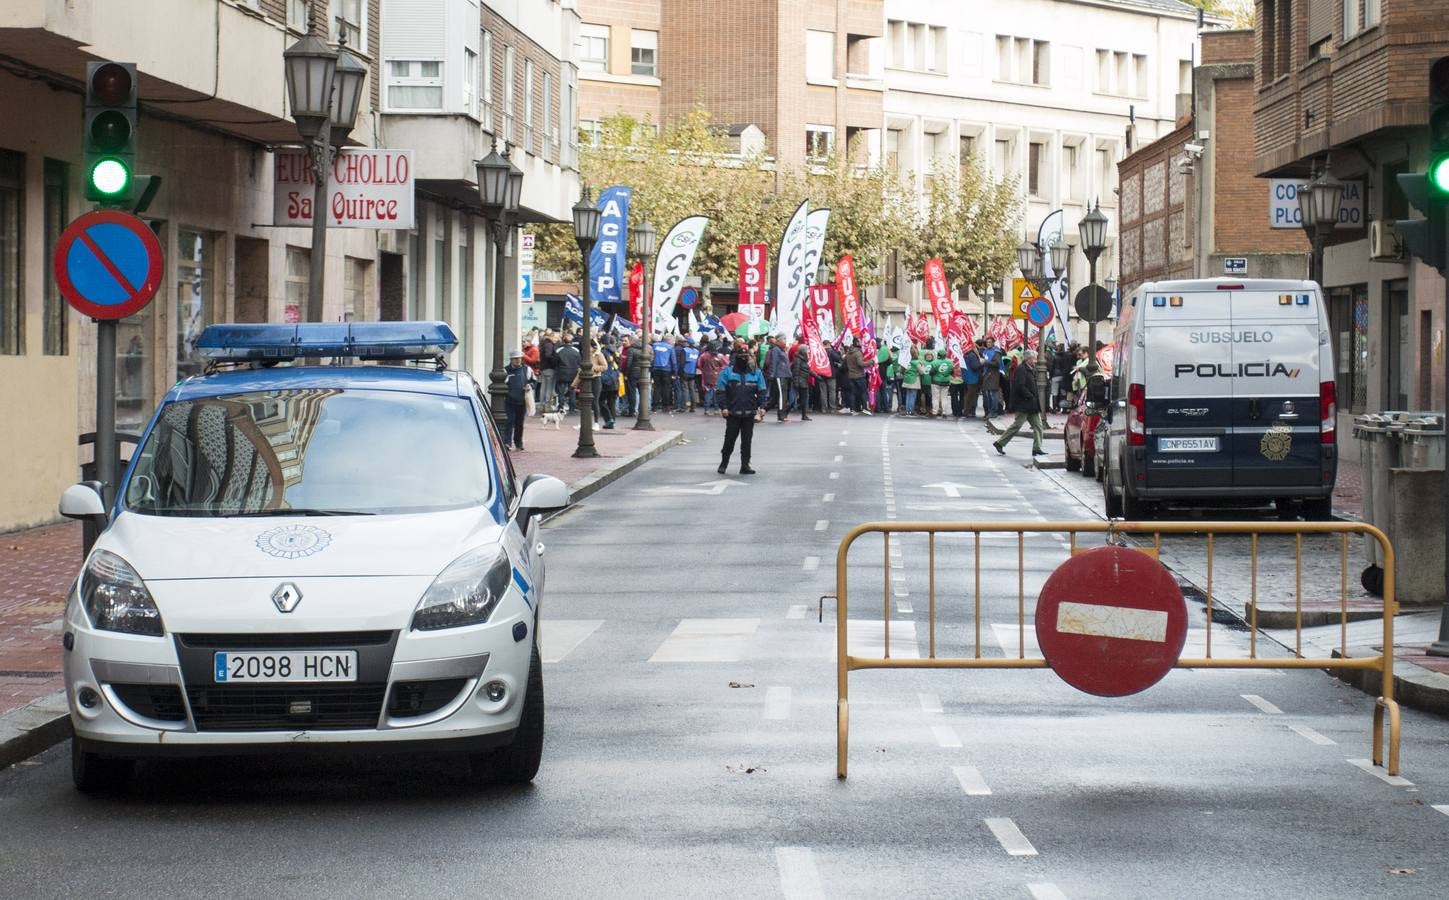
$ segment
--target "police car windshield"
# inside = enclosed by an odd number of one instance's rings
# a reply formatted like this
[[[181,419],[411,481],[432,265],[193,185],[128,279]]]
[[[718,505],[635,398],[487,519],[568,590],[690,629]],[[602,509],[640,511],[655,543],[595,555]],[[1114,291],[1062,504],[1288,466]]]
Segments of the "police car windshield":
[[[178,516],[348,515],[435,511],[484,504],[490,493],[486,451],[471,405],[463,398],[400,392],[321,388],[249,393],[170,402],[161,410],[125,491],[126,507],[143,514]]]

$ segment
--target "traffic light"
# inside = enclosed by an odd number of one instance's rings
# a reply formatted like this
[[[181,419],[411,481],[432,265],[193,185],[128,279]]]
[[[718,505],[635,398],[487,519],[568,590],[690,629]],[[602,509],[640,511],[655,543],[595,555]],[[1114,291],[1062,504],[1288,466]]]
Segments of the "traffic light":
[[[1422,259],[1426,264],[1443,272],[1449,267],[1449,256],[1446,252],[1446,242],[1449,238],[1449,55],[1432,61],[1429,72],[1429,141],[1428,164],[1424,173],[1402,173],[1397,175],[1397,180],[1409,203],[1425,215],[1422,219],[1398,220],[1395,224],[1405,248],[1411,256]]]
[[[131,201],[134,191],[135,140],[137,119],[136,65],[130,63],[90,62],[87,67],[83,141],[85,174],[85,197],[104,206],[123,206]]]

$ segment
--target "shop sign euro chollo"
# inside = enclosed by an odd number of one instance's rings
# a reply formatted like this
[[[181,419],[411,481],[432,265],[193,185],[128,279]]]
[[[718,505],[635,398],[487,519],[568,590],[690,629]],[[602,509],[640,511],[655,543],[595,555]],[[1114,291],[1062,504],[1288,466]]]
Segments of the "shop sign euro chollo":
[[[343,148],[337,153],[330,172],[326,219],[328,227],[359,228],[410,229],[414,227],[413,151],[409,150],[362,148]],[[280,226],[310,226],[313,218],[314,178],[306,150],[276,150],[275,168],[274,224]]]

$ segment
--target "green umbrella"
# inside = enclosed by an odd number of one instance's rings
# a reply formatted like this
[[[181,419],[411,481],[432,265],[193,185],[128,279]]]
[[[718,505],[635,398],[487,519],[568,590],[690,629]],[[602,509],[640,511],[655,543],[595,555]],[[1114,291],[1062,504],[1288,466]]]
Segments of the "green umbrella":
[[[766,321],[758,319],[752,319],[738,325],[734,330],[734,334],[739,337],[746,338],[765,335],[769,333],[770,326]]]

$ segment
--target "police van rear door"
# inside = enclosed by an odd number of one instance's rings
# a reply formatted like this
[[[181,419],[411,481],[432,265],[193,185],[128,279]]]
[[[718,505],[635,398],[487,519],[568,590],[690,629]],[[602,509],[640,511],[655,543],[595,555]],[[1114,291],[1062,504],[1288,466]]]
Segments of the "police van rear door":
[[[1225,488],[1233,484],[1233,455],[1227,451],[1231,424],[1232,380],[1224,376],[1233,370],[1234,350],[1229,334],[1230,310],[1228,293],[1216,291],[1174,292],[1170,288],[1162,293],[1148,292],[1141,297],[1146,365],[1144,381],[1145,482],[1148,489],[1186,489]]]
[[[1262,488],[1264,496],[1272,496],[1274,487],[1317,485],[1321,480],[1319,402],[1319,302],[1316,294],[1301,291],[1265,290],[1231,291],[1231,313],[1235,369],[1233,378],[1231,451],[1236,488]]]

